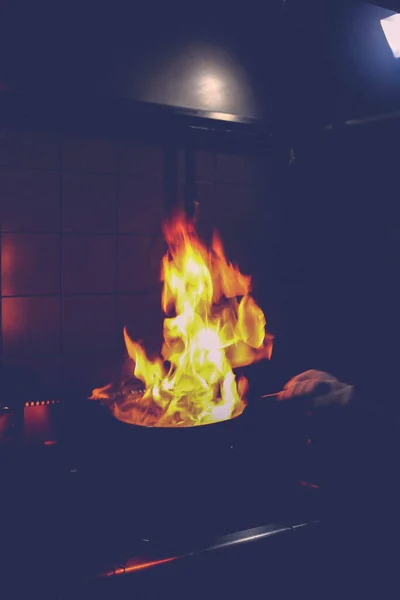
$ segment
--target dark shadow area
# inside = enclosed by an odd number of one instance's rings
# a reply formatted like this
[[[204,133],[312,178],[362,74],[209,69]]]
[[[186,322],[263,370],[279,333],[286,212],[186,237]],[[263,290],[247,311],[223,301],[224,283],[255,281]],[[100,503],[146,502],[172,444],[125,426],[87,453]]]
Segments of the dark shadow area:
[[[363,3],[323,2],[273,2],[264,16],[254,6],[209,10],[202,6],[156,12],[149,6],[131,20],[128,12],[97,8],[97,26],[90,11],[59,13],[54,27],[33,8],[34,15],[13,4],[0,29],[0,249],[1,258],[0,413],[0,595],[6,600],[36,597],[51,600],[87,598],[294,598],[398,598],[397,563],[399,486],[398,465],[400,430],[398,371],[400,327],[400,216],[398,188],[400,120],[392,112],[400,109],[400,65],[389,49],[379,22],[389,11]],[[87,400],[93,388],[117,380],[126,356],[121,328],[154,352],[161,348],[160,260],[163,253],[162,220],[177,206],[193,215],[196,202],[199,232],[209,241],[214,227],[220,231],[228,257],[252,278],[253,294],[266,315],[268,331],[276,337],[272,358],[241,369],[249,380],[248,407],[238,419],[191,429],[149,429],[118,422],[99,404]],[[279,391],[292,376],[309,369],[321,369],[356,388],[350,405],[305,412],[300,405],[259,398]],[[226,534],[277,523],[289,528],[281,535],[207,553],[198,552]],[[145,562],[178,555],[185,558],[120,576],[114,574],[131,560]],[[293,523],[313,524],[296,531]],[[385,118],[365,120],[379,113]]]

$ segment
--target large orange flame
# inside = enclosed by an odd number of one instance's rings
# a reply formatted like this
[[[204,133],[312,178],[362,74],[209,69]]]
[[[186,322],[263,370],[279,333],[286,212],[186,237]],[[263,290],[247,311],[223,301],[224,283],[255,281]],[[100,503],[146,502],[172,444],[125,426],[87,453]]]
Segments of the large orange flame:
[[[163,258],[161,277],[163,282],[162,307],[166,315],[164,322],[164,342],[161,353],[163,357],[150,360],[141,345],[131,340],[124,328],[125,345],[134,365],[134,376],[144,384],[142,393],[133,392],[113,402],[113,412],[117,418],[130,423],[161,427],[192,426],[227,420],[242,413],[246,405],[247,380],[243,377],[236,379],[233,369],[271,356],[273,337],[265,331],[266,321],[263,313],[250,294],[251,278],[244,275],[226,259],[221,240],[214,234],[210,251],[199,239],[191,221],[180,215],[165,224],[164,231],[169,250]],[[112,386],[93,390],[92,399],[112,399]]]

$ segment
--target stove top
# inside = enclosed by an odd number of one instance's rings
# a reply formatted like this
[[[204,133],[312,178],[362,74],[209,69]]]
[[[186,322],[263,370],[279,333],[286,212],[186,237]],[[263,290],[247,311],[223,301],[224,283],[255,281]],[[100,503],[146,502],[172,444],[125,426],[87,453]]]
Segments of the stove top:
[[[332,581],[332,574],[326,572],[328,554],[337,574],[337,560],[343,569],[353,567],[355,556],[363,555],[363,562],[379,561],[372,548],[382,549],[385,539],[376,532],[391,532],[393,523],[381,526],[395,515],[396,498],[393,460],[397,455],[387,441],[396,439],[360,410],[360,406],[344,411],[324,411],[310,419],[292,407],[259,401],[250,404],[241,417],[225,423],[183,430],[146,429],[117,422],[100,404],[73,398],[68,402],[26,405],[24,427],[16,419],[18,411],[4,410],[0,454],[2,537],[0,564],[3,585],[18,589],[17,598],[25,597],[20,587],[28,582],[33,590],[51,589],[50,599],[90,598],[132,598],[130,587],[119,596],[103,582],[124,579],[142,580],[147,591],[155,581],[166,582],[155,573],[175,573],[180,583],[165,597],[188,598],[181,576],[189,586],[191,598],[234,596],[239,590],[242,598],[248,591],[250,577],[255,591],[266,572],[281,584],[290,549],[297,577],[303,577],[296,565],[301,564],[305,572],[310,572],[310,565],[319,565],[312,570],[313,581],[320,572],[319,582]],[[304,530],[323,530],[326,524],[334,523],[325,542],[318,537],[312,551],[304,540]],[[213,587],[213,594],[201,584],[205,567],[222,581],[222,588]],[[100,588],[83,593],[69,592],[75,583],[99,581]],[[162,598],[166,593],[162,582],[152,596],[145,592],[137,598]],[[258,543],[274,544],[270,554],[256,550]],[[352,538],[361,541],[348,543],[350,529],[355,529]],[[371,515],[377,516],[373,537]],[[193,557],[197,567],[187,567]],[[326,597],[319,587],[316,597]],[[383,500],[385,509],[376,513]],[[319,422],[313,431],[313,418]]]
[[[307,451],[302,422],[297,416],[290,420],[281,412],[260,404],[232,421],[189,429],[150,429],[127,425],[116,420],[99,404],[91,402],[48,403],[25,406],[25,431],[22,445],[10,444],[3,447],[1,467],[4,490],[2,512],[8,517],[4,539],[8,539],[13,550],[8,552],[5,563],[10,573],[20,564],[22,548],[25,568],[33,579],[65,580],[95,578],[128,566],[193,554],[215,546],[229,544],[230,535],[257,540],[252,529],[279,523],[278,530],[316,521],[320,519],[321,489],[305,484],[304,455]]]

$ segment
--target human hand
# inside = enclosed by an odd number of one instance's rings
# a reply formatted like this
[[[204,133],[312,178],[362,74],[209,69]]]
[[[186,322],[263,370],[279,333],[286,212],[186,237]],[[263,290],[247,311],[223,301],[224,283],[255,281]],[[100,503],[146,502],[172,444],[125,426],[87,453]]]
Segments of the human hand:
[[[278,396],[278,401],[299,400],[303,401],[308,409],[314,409],[322,406],[335,405],[346,405],[351,399],[353,392],[353,386],[342,383],[331,375],[325,372],[314,370],[309,370],[292,378],[284,387]]]

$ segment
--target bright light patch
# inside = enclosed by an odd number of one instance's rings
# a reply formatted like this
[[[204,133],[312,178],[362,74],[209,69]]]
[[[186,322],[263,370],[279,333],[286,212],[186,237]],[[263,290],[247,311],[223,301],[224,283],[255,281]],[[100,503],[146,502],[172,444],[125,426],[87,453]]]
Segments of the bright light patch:
[[[202,98],[206,105],[215,106],[219,106],[225,101],[225,97],[224,84],[221,78],[215,75],[205,74],[200,77],[198,84],[199,86],[199,92]]]
[[[400,14],[396,14],[380,21],[385,36],[395,58],[400,58]]]

